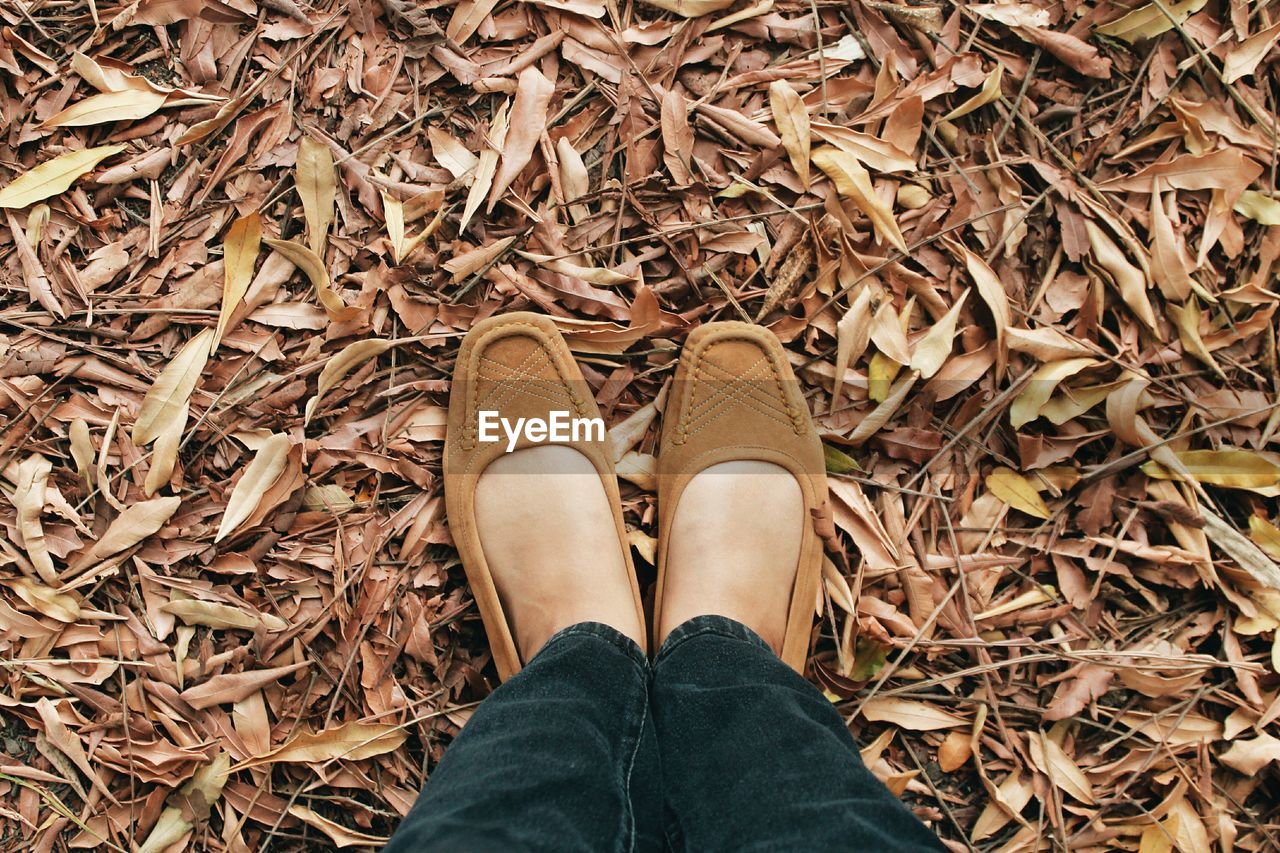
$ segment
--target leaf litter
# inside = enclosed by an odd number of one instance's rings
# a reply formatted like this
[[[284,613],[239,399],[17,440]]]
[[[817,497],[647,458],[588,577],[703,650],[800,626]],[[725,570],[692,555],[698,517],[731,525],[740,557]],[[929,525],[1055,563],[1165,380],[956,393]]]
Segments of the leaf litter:
[[[654,574],[653,457],[664,391],[685,331],[711,319],[756,319],[784,340],[822,432],[833,486],[824,587],[809,674],[848,719],[869,766],[956,850],[1270,850],[1280,848],[1280,469],[1275,277],[1280,256],[1275,11],[1239,2],[923,5],[702,0],[303,4],[286,1],[68,3],[0,5],[0,233],[0,648],[3,652],[0,844],[35,849],[241,850],[376,846],[391,833],[450,740],[494,683],[484,639],[444,518],[440,462],[452,360],[468,327],[499,310],[551,314],[579,356],[615,434],[625,509],[643,583]]]

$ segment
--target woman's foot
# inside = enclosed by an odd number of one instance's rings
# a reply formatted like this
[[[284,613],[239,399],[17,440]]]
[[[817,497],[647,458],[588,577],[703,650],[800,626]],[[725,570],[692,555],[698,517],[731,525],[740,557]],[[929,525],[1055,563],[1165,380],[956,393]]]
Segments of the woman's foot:
[[[814,607],[820,585],[823,544],[811,519],[827,500],[823,451],[802,393],[778,338],[766,328],[744,323],[715,321],[689,333],[667,397],[658,462],[660,541],[654,641],[660,644],[674,628],[696,615],[717,614],[742,622],[762,637],[788,666],[803,671],[811,642]]]
[[[695,475],[680,495],[671,526],[661,620],[655,639],[658,646],[675,627],[693,617],[710,614],[726,616],[747,625],[781,653],[805,524],[803,496],[795,477],[781,466],[759,461],[735,461],[714,465]]]
[[[475,490],[475,521],[483,551],[522,659],[527,662],[559,629],[590,620],[610,625],[642,645],[644,635],[610,503],[597,470],[584,455],[571,447],[553,445],[525,448],[498,458],[483,470]]]

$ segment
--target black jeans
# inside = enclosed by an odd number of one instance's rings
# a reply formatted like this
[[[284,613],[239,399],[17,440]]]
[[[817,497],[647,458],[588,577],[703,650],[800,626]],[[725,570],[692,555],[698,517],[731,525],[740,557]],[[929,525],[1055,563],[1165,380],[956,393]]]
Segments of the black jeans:
[[[667,849],[698,851],[791,850],[928,851],[943,849],[938,839],[867,770],[840,715],[816,688],[783,664],[751,629],[724,617],[702,615],[673,630],[651,665],[634,642],[602,623],[581,623],[557,633],[525,668],[483,701],[432,773],[415,806],[390,841],[386,851],[621,851]]]

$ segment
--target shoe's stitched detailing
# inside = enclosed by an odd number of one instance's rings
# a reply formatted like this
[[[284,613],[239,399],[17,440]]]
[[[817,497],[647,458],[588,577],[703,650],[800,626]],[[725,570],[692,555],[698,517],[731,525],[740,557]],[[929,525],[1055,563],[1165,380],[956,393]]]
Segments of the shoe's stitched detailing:
[[[762,357],[756,364],[736,376],[707,358],[701,360],[695,370],[695,379],[703,381],[693,389],[693,395],[697,395],[698,389],[712,386],[712,390],[702,402],[690,406],[686,419],[686,431],[688,435],[696,434],[717,418],[731,410],[733,404],[739,403],[784,425],[791,426],[790,415],[785,403],[776,398],[762,397],[753,390],[763,379],[767,379],[771,365],[767,363],[767,357]],[[763,362],[766,370],[765,375],[757,375]],[[721,375],[703,375],[716,373]]]
[[[789,427],[798,435],[804,434],[808,422],[807,413],[801,413],[792,405],[776,365],[768,353],[763,353],[750,367],[740,371],[731,371],[709,357],[718,345],[745,339],[729,338],[714,342],[696,356],[691,366],[692,386],[688,391],[688,403],[677,427],[674,443],[683,444],[732,408],[732,404],[738,403]],[[762,394],[764,381],[772,378],[775,395]],[[761,365],[768,369],[761,376]],[[746,339],[748,343],[757,346],[756,342]]]
[[[547,402],[551,408],[571,408],[578,416],[586,416],[587,412],[582,401],[569,384],[553,358],[535,337],[523,338],[531,344],[530,352],[515,367],[485,356],[483,350],[478,353],[476,374],[474,378],[476,389],[473,403],[469,406],[463,432],[463,450],[473,450],[477,441],[479,412],[485,409],[497,409],[514,395],[527,395]],[[492,372],[484,370],[491,367]]]

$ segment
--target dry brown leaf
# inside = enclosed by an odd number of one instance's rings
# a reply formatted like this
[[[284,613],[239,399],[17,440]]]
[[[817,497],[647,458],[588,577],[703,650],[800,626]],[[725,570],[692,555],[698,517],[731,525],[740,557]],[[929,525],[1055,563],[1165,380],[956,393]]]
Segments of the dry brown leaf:
[[[92,170],[98,163],[124,150],[126,146],[117,144],[103,146],[64,153],[48,160],[19,176],[0,189],[0,208],[23,208],[61,193],[68,189],[75,180]]]
[[[1001,96],[1001,82],[1003,77],[1004,67],[1002,63],[997,62],[996,66],[987,77],[980,92],[969,99],[944,116],[942,121],[950,121],[964,116],[983,106],[996,100]]]
[[[387,842],[388,838],[375,836],[347,828],[336,822],[322,816],[305,806],[294,804],[289,807],[289,814],[322,831],[339,849],[354,846],[369,846],[380,847]]]
[[[810,158],[832,181],[841,195],[851,200],[871,221],[877,234],[905,255],[909,251],[898,225],[888,204],[881,199],[871,181],[870,176],[854,156],[841,149],[828,146],[814,150]]]
[[[309,248],[319,257],[324,258],[327,236],[334,217],[336,198],[336,185],[335,170],[331,149],[325,144],[304,134],[299,143],[296,168],[296,180],[299,196],[302,202],[306,222]]]
[[[239,307],[251,283],[261,242],[261,218],[256,212],[234,221],[228,230],[223,246],[224,287],[218,323],[210,345],[210,355],[215,354],[218,346],[228,328],[232,315]]]
[[[166,93],[147,90],[127,89],[122,91],[92,95],[55,114],[41,124],[42,128],[87,126],[145,118],[160,109],[168,98]]]
[[[535,66],[529,66],[519,74],[515,98],[511,108],[508,127],[501,143],[501,163],[496,173],[488,199],[487,211],[490,213],[514,180],[530,161],[534,150],[546,127],[548,106],[555,89],[554,85],[541,74]]]
[[[305,732],[297,735],[269,754],[251,759],[236,766],[233,771],[273,763],[302,763],[319,764],[334,760],[354,761],[394,751],[404,743],[406,734],[402,727],[382,724],[350,723],[315,733]]]
[[[1008,348],[1007,331],[1012,325],[1012,314],[1007,292],[997,275],[983,259],[965,247],[956,244],[965,261],[966,268],[980,295],[994,318],[997,350],[996,361],[996,376],[1000,379],[1004,374]]]
[[[805,189],[809,187],[811,139],[808,110],[798,94],[786,80],[776,80],[769,87],[770,102],[775,124],[797,175]]]
[[[284,434],[273,434],[262,443],[229,496],[214,542],[218,542],[235,532],[240,525],[253,514],[266,491],[283,471],[287,455],[292,445],[288,436]]]
[[[48,584],[54,584],[57,577],[44,535],[41,518],[45,502],[47,481],[53,465],[41,454],[32,454],[18,466],[12,501],[17,511],[17,527],[21,543],[41,578]]]
[[[71,566],[69,574],[75,575],[136,545],[160,530],[179,507],[181,499],[177,496],[156,498],[131,504],[118,515],[99,539],[84,552]]]
[[[970,292],[966,289],[944,316],[938,320],[916,344],[911,354],[910,367],[920,372],[921,378],[928,379],[935,375],[951,354],[956,326],[960,312]]]
[[[266,238],[265,243],[305,273],[315,289],[318,299],[329,318],[335,322],[347,322],[360,314],[360,308],[345,305],[341,297],[333,290],[324,262],[313,250],[297,242]]]
[[[475,213],[488,196],[493,185],[500,155],[504,148],[509,125],[508,113],[509,101],[504,101],[494,110],[485,146],[479,154],[473,180],[465,204],[458,231],[465,231]]]
[[[295,664],[237,673],[227,673],[216,675],[199,685],[188,688],[179,695],[182,699],[194,708],[201,709],[212,707],[221,704],[230,704],[242,701],[262,688],[277,682],[282,678],[308,666],[306,661]]]
[[[1154,38],[1184,23],[1189,16],[1197,12],[1206,5],[1207,0],[1182,0],[1182,2],[1164,3],[1152,3],[1142,6],[1111,22],[1095,28],[1096,33],[1120,39],[1132,43]]]
[[[902,728],[914,731],[926,731],[959,727],[965,725],[965,720],[941,709],[923,702],[893,697],[874,697],[861,704],[861,715],[874,722],[888,722]]]

